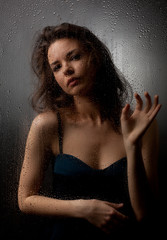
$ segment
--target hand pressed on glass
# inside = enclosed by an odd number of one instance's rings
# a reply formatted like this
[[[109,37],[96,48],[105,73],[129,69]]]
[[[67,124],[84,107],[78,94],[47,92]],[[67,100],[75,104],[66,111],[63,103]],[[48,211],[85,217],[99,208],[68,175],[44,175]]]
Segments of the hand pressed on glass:
[[[136,144],[141,138],[147,130],[154,119],[158,113],[162,105],[158,103],[159,99],[158,95],[155,95],[153,105],[152,103],[150,95],[146,91],[145,93],[146,103],[143,109],[143,102],[140,96],[136,93],[135,94],[136,102],[136,106],[133,113],[129,116],[130,105],[128,104],[122,109],[121,120],[121,124],[122,132],[125,144],[126,145]]]

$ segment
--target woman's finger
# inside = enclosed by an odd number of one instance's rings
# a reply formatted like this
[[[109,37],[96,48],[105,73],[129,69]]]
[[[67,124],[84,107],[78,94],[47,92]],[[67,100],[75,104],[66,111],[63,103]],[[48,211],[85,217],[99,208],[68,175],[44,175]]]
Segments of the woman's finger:
[[[116,209],[119,209],[123,207],[125,205],[122,203],[118,203],[106,202],[106,204]]]
[[[140,94],[135,93],[134,95],[136,99],[136,106],[135,110],[140,110],[138,111],[142,110],[143,102],[140,96],[138,95]]]
[[[128,220],[128,217],[120,212],[116,210],[115,217],[116,220],[122,222],[124,222]]]
[[[117,228],[118,230],[118,227],[123,223],[121,222],[116,219],[112,219],[109,221],[107,221],[106,226],[105,224],[104,228],[108,234],[109,234],[116,230]]]
[[[130,105],[128,104],[127,103],[123,109],[122,108],[121,120],[127,120],[129,117],[129,113]]]
[[[112,213],[110,217],[108,216],[106,219],[106,221],[104,225],[103,226],[103,230],[109,233],[114,230],[115,230],[119,227],[124,225],[127,222],[128,218],[128,217],[119,212],[120,211],[115,210],[113,215]]]
[[[150,117],[153,113],[158,105],[159,99],[158,95],[155,95],[154,97],[154,101],[152,106],[148,113],[148,117]]]
[[[145,110],[143,111],[147,113],[150,109],[152,105],[152,103],[150,95],[149,96],[148,92],[145,92],[144,94],[146,99],[146,104],[144,109]]]
[[[154,117],[155,118],[159,111],[162,105],[160,104],[158,104],[155,109],[154,109],[149,117],[149,120],[152,121],[153,121]]]

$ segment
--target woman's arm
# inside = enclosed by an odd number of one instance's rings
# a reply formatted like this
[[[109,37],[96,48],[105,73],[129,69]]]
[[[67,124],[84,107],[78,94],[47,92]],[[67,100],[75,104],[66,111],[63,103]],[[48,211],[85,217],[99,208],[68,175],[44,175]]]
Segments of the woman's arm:
[[[122,112],[121,121],[122,130],[127,157],[128,169],[128,184],[131,203],[135,213],[137,220],[141,221],[145,217],[149,215],[153,209],[153,203],[155,203],[155,196],[157,193],[157,171],[158,149],[158,141],[157,128],[156,123],[154,119],[159,111],[161,106],[158,102],[158,98],[159,97],[155,96],[153,105],[151,102],[151,99],[147,92],[145,94],[146,100],[146,104],[144,108],[142,107],[143,103],[142,100],[138,94],[135,94],[136,100],[137,102],[136,107],[132,115],[130,117],[128,112],[129,108],[129,105],[126,105]]]
[[[18,193],[18,201],[20,210],[26,213],[36,214],[38,215],[55,216],[76,217],[80,217],[81,213],[80,214],[81,205],[79,200],[68,201],[64,200],[60,200],[52,198],[39,195],[39,191],[43,181],[45,171],[49,163],[49,160],[51,156],[51,139],[53,135],[53,130],[56,135],[57,122],[55,117],[51,116],[51,114],[44,113],[37,116],[32,123],[27,139],[24,158],[23,164],[20,177]]]
[[[158,148],[157,143],[157,139],[150,137],[155,135],[155,130],[152,125],[148,131],[148,135],[143,137],[142,142],[135,145],[128,149],[127,149],[128,173],[128,184],[130,197],[132,206],[136,215],[137,220],[142,220],[145,216],[149,216],[152,210],[155,214],[156,205],[155,203],[158,196],[158,177],[157,160],[158,160],[157,156]],[[155,122],[152,124],[155,125]]]
[[[158,199],[159,195],[159,186],[158,171],[158,167],[159,147],[159,135],[158,124],[155,118],[148,130],[143,137],[141,144],[141,146],[142,156],[146,173],[149,183],[151,190],[155,197],[155,199]]]

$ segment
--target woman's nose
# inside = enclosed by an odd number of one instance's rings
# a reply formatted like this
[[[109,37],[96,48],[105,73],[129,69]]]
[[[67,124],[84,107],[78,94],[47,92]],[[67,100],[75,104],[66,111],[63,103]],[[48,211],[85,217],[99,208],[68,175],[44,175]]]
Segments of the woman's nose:
[[[69,75],[73,74],[74,73],[74,69],[71,67],[73,66],[71,66],[67,64],[66,64],[64,68],[64,75],[68,76]]]

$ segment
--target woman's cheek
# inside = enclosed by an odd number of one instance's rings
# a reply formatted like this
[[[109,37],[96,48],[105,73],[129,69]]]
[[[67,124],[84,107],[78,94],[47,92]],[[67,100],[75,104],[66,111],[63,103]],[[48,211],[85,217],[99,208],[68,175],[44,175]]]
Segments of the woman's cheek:
[[[58,85],[62,88],[63,86],[62,85],[62,81],[61,80],[56,74],[56,77],[54,73],[55,82],[56,81]]]
[[[58,84],[64,91],[65,87],[62,81],[60,81],[59,83],[58,81]]]

